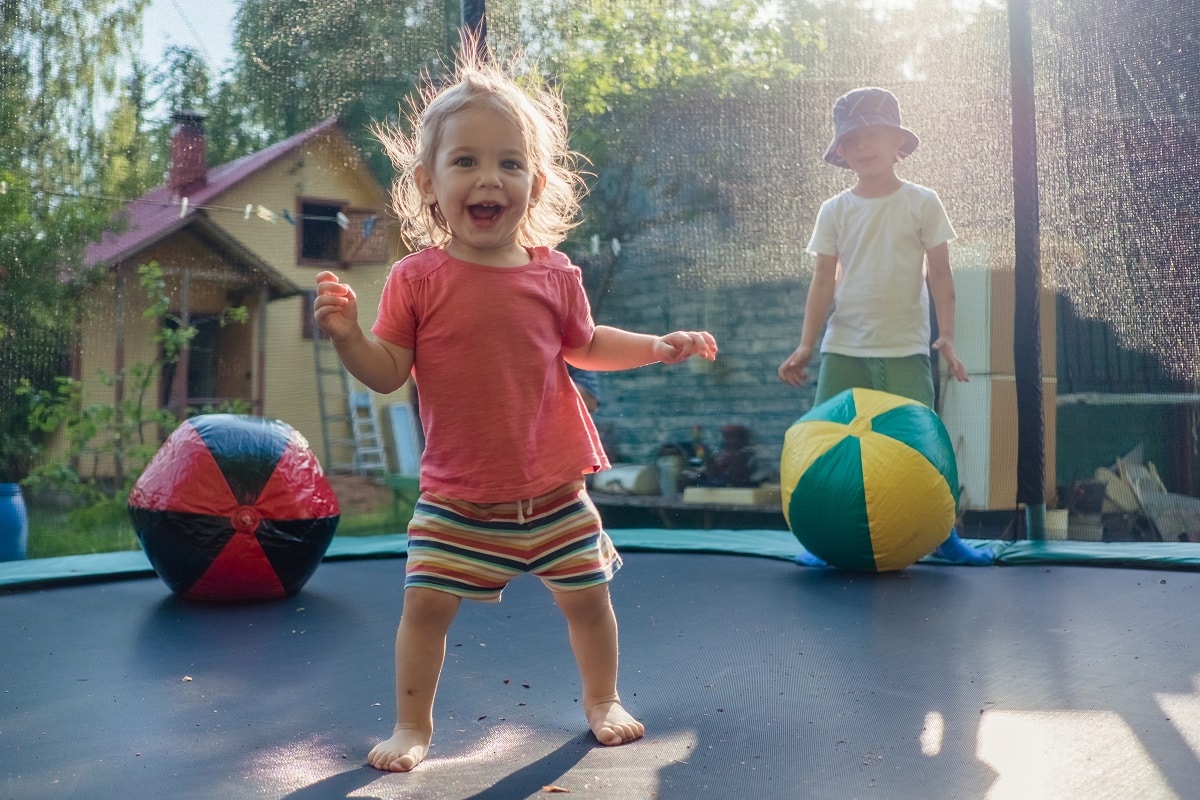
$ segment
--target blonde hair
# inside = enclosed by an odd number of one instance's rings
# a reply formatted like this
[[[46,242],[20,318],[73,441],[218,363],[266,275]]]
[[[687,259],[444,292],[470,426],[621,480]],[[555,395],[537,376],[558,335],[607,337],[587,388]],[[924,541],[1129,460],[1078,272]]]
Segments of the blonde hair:
[[[443,245],[453,237],[437,206],[426,204],[418,191],[414,171],[418,165],[432,172],[444,125],[451,116],[467,108],[483,106],[505,114],[520,130],[534,178],[545,181],[537,202],[531,204],[517,231],[517,243],[526,246],[557,246],[576,225],[584,184],[576,168],[580,156],[570,150],[565,107],[559,94],[538,80],[531,68],[521,77],[519,55],[500,65],[484,47],[468,35],[461,43],[451,75],[439,82],[426,73],[421,90],[411,104],[411,110],[401,122],[371,126],[398,173],[391,187],[391,205],[400,222],[402,239],[412,248]]]

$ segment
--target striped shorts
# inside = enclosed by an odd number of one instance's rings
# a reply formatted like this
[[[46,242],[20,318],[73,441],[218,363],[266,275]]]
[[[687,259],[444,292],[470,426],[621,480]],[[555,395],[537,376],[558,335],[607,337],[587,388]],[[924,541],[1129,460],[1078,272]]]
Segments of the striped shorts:
[[[602,526],[600,517],[581,479],[532,500],[491,504],[478,504],[423,492],[418,501],[409,528],[405,587],[429,588],[476,600],[498,602],[504,587],[515,577],[525,572],[535,575],[554,591],[578,590],[609,582],[621,565],[621,558]]]

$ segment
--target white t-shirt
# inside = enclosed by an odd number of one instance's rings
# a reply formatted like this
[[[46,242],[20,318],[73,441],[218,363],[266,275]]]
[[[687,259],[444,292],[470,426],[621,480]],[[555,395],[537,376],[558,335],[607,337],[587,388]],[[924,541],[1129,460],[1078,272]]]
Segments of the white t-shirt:
[[[821,346],[821,351],[859,357],[900,357],[928,353],[930,344],[929,299],[926,284],[925,251],[955,238],[955,233],[937,193],[930,189],[904,180],[897,190],[883,198],[861,198],[848,189],[822,203],[807,250],[814,255],[834,255],[839,261],[833,308]]]

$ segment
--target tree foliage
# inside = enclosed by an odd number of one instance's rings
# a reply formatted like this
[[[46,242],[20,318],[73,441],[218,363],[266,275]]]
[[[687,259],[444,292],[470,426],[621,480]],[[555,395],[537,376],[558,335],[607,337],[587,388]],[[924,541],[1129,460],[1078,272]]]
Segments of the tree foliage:
[[[96,110],[104,93],[116,86],[119,58],[127,49],[147,0],[45,0],[36,4],[4,0],[0,9],[0,177],[7,189],[0,197],[0,355],[0,480],[22,477],[36,449],[37,434],[27,425],[28,395],[17,391],[24,383],[36,388],[51,387],[55,376],[63,373],[75,323],[72,303],[78,287],[63,279],[63,267],[78,263],[84,245],[98,233],[108,207],[81,196],[98,193],[104,161]]]
[[[626,154],[640,120],[666,93],[747,91],[796,74],[795,56],[816,41],[814,23],[764,15],[760,2],[695,0],[665,4],[624,0],[569,2],[565,0],[495,0],[487,5],[493,39],[521,46],[540,61],[547,77],[558,82],[576,120],[577,147],[596,163],[608,162],[608,151]],[[447,0],[353,0],[331,4],[322,0],[245,0],[238,11],[234,46],[238,57],[232,80],[255,89],[246,95],[255,123],[278,138],[298,132],[330,116],[339,116],[386,180],[390,169],[365,131],[369,123],[394,117],[425,73],[439,75],[457,43],[460,3]]]
[[[245,90],[245,84],[234,74],[215,79],[208,64],[195,48],[173,45],[166,49],[162,64],[152,67],[135,58],[115,100],[115,106],[108,116],[103,134],[104,156],[101,179],[106,196],[133,198],[166,181],[169,167],[172,114],[177,111],[196,111],[204,115],[207,137],[206,158],[209,166],[215,166],[259,150],[273,141],[272,133],[253,121],[251,96]]]
[[[435,71],[458,22],[458,0],[344,0],[334,3],[317,0],[244,0],[237,13],[234,45],[237,56],[234,81],[253,90],[244,94],[253,121],[276,140],[303,130],[336,115],[384,181],[391,169],[366,128],[371,122],[395,117],[403,101],[410,95],[425,70]]]
[[[653,133],[690,105],[705,104],[714,109],[733,96],[764,95],[788,85],[804,71],[803,57],[821,44],[820,20],[797,15],[785,16],[754,0],[682,0],[670,3],[650,3],[633,0],[544,0],[541,4],[498,1],[492,27],[501,42],[517,40],[538,63],[546,78],[557,83],[570,110],[573,147],[590,162],[589,192],[584,202],[582,223],[576,231],[575,258],[584,264],[594,307],[598,310],[622,261],[619,244],[631,240],[649,227],[703,214],[720,201],[714,189],[736,167],[728,161],[699,154],[703,167],[667,179],[655,161]],[[594,249],[583,244],[589,239],[605,245]]]
[[[5,3],[3,21],[6,56],[11,57],[23,81],[29,104],[22,115],[21,155],[18,162],[38,179],[53,176],[76,187],[95,176],[92,171],[100,162],[97,120],[103,99],[116,91],[121,57],[129,57],[142,14],[149,0],[42,0],[36,3],[9,2]]]
[[[573,145],[592,162],[594,176],[579,235],[625,240],[653,221],[641,192],[655,179],[642,171],[647,139],[645,133],[665,109],[703,97],[710,100],[741,93],[766,92],[796,77],[804,69],[797,56],[820,42],[818,26],[803,19],[787,19],[765,13],[763,5],[753,0],[689,0],[663,4],[628,0],[583,1],[555,0],[540,8],[545,22],[538,31],[526,29],[522,44],[540,59],[547,76],[558,83],[572,114]],[[502,18],[520,21],[520,12]]]

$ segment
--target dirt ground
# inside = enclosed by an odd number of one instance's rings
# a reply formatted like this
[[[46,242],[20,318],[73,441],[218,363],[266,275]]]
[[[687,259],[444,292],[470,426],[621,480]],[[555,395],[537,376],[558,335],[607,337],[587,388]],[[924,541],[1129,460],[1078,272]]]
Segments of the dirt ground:
[[[393,498],[393,492],[389,487],[368,476],[348,475],[326,475],[328,480],[336,495],[340,506],[354,509],[358,512],[366,512],[390,508]]]

